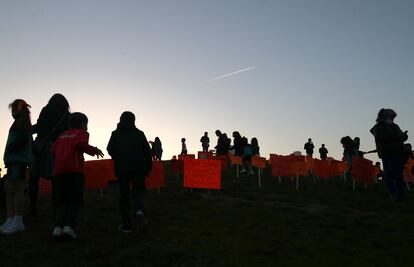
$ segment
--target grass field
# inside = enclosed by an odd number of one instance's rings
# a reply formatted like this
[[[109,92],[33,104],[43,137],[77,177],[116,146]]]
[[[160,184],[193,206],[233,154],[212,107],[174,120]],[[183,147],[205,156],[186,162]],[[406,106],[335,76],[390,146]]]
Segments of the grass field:
[[[182,176],[178,183],[174,173],[166,172],[167,186],[159,193],[150,191],[148,200],[150,229],[147,234],[134,233],[126,234],[118,231],[119,216],[118,207],[118,188],[115,183],[101,196],[97,191],[86,191],[85,196],[85,205],[79,220],[78,241],[55,243],[51,238],[52,217],[49,197],[40,198],[38,219],[26,218],[26,232],[0,237],[0,266],[212,266],[404,266],[414,266],[414,202],[411,193],[404,202],[390,201],[383,184],[370,185],[366,188],[360,184],[353,193],[351,183],[346,184],[339,179],[314,182],[313,178],[308,177],[301,180],[301,185],[298,193],[290,179],[283,180],[281,184],[270,176],[270,169],[265,170],[262,177],[262,190],[258,189],[257,176],[243,176],[235,179],[235,169],[230,168],[223,172],[221,191],[195,190],[191,192],[182,188]],[[3,208],[0,215],[1,223],[6,218]]]

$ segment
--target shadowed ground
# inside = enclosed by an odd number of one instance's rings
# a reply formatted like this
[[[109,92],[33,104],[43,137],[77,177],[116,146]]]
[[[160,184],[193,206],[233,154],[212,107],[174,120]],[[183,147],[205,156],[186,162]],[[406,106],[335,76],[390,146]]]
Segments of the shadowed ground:
[[[222,191],[185,190],[181,187],[182,176],[178,184],[175,174],[166,171],[167,188],[161,190],[161,194],[149,192],[150,229],[147,234],[137,233],[125,234],[118,231],[119,216],[118,209],[118,187],[114,183],[102,197],[95,191],[85,191],[85,205],[79,221],[78,240],[73,242],[57,243],[51,240],[52,217],[49,197],[41,197],[38,219],[26,218],[27,231],[10,236],[0,235],[0,266],[197,266],[389,266],[393,265],[410,266],[412,262],[414,235],[414,203],[411,193],[405,202],[394,202],[390,200],[382,184],[357,187],[356,192],[352,192],[352,185],[337,179],[316,182],[311,177],[302,178],[298,193],[290,179],[283,180],[281,184],[270,176],[270,169],[266,169],[262,178],[263,189],[258,189],[257,176],[243,176],[235,179],[235,169],[230,168],[223,173]],[[1,209],[1,223],[5,218],[5,210]]]

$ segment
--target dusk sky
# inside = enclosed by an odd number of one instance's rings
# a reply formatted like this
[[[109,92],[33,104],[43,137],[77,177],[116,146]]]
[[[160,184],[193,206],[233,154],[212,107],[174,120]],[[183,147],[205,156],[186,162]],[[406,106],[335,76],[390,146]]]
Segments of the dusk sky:
[[[101,148],[108,158],[106,146],[122,112],[128,110],[135,113],[137,127],[144,131],[149,141],[160,136],[164,151],[163,159],[169,159],[181,151],[180,139],[185,136],[190,154],[201,149],[200,138],[205,131],[209,132],[212,148],[216,143],[215,129],[220,129],[230,135],[235,129],[248,138],[258,137],[262,156],[269,157],[269,153],[288,154],[300,150],[310,136],[318,149],[325,142],[331,157],[342,159],[341,136],[361,137],[361,150],[375,149],[374,139],[369,132],[381,107],[392,108],[398,113],[396,120],[402,130],[408,130],[409,142],[414,142],[414,1],[406,0],[285,0],[231,0],[95,1],[0,0],[0,153],[3,154],[8,130],[12,122],[8,104],[17,98],[22,98],[32,105],[32,123],[36,122],[39,112],[54,93],[62,93],[70,102],[71,110],[85,113],[89,118],[90,144]],[[378,160],[374,154],[369,159]]]

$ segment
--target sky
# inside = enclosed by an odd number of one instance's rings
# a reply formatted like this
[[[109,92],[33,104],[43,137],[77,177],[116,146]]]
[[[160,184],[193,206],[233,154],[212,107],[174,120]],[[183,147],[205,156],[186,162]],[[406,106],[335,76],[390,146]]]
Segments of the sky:
[[[62,93],[69,101],[72,110],[85,113],[89,119],[90,144],[98,147],[106,153],[107,143],[123,111],[135,112],[137,127],[145,132],[149,141],[160,136],[164,151],[163,159],[169,159],[181,151],[181,138],[186,137],[189,154],[201,150],[200,137],[208,130],[212,147],[216,144],[215,130],[219,129],[229,135],[236,130],[248,138],[258,137],[262,156],[269,157],[269,153],[286,155],[296,151],[304,152],[303,147],[308,138],[312,138],[317,149],[323,142],[329,150],[328,156],[342,159],[340,138],[347,135],[361,137],[361,151],[375,149],[374,139],[369,132],[380,108],[393,108],[398,114],[395,122],[404,130],[408,130],[409,142],[414,142],[413,104],[414,96],[414,1],[406,0],[186,0],[143,1],[41,0],[36,1],[0,0],[0,153],[3,154],[8,131],[12,121],[8,104],[17,98],[23,98],[31,105],[32,123],[36,122],[39,112],[54,93]],[[375,155],[368,155],[371,160],[378,160]]]

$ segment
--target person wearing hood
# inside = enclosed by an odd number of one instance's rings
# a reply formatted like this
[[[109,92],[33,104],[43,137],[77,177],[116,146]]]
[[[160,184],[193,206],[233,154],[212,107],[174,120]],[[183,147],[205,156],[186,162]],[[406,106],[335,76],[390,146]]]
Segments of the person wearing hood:
[[[130,197],[131,193],[134,200],[134,213],[138,223],[139,230],[145,230],[147,225],[147,216],[145,208],[146,196],[147,191],[145,185],[145,177],[150,175],[152,168],[152,163],[151,150],[144,132],[138,129],[135,125],[135,116],[132,112],[126,111],[121,114],[120,120],[115,131],[113,131],[107,147],[107,151],[114,161],[114,166],[115,176],[118,178],[120,187],[120,208],[122,223],[120,226],[120,230],[126,233],[131,232]],[[132,193],[129,185],[132,181]]]
[[[404,159],[404,143],[408,138],[407,131],[402,131],[398,125],[394,123],[394,120],[397,115],[395,111],[391,109],[381,109],[378,114],[375,124],[370,131],[374,135],[378,156],[382,159],[384,175],[384,180],[391,197],[396,200],[401,200],[405,194],[405,184],[403,179]]]

